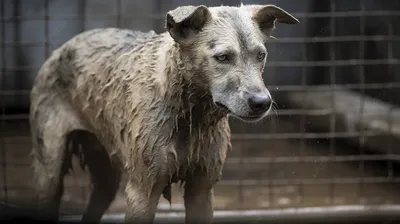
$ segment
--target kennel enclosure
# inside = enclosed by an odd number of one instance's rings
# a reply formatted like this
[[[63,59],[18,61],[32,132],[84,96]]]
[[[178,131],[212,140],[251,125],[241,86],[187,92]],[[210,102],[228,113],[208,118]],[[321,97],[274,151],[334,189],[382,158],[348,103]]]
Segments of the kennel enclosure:
[[[215,191],[216,222],[229,221],[290,222],[294,220],[308,222],[341,222],[377,220],[394,223],[400,216],[399,172],[400,134],[400,69],[400,27],[395,25],[400,17],[400,5],[398,1],[357,0],[353,1],[337,0],[300,0],[295,4],[290,0],[268,1],[279,6],[298,18],[301,23],[295,26],[277,24],[274,36],[279,40],[271,40],[267,45],[269,54],[263,78],[277,104],[277,112],[260,124],[246,124],[231,118],[233,150],[229,153],[222,180],[217,184]],[[102,27],[119,27],[149,31],[163,32],[165,12],[182,4],[229,5],[239,5],[241,1],[186,1],[178,0],[170,1],[150,0],[145,2],[122,0],[1,0],[0,78],[0,216],[11,216],[22,211],[29,211],[32,196],[30,158],[29,154],[31,149],[28,116],[30,88],[40,66],[53,50],[73,36],[85,30]],[[61,207],[64,219],[75,219],[85,208],[89,195],[90,186],[87,172],[77,170],[65,178],[65,193]],[[182,190],[173,186],[172,207],[164,199],[160,200],[158,217],[173,221],[182,219]],[[124,208],[123,187],[121,183],[121,189],[104,219],[121,221]],[[266,4],[260,1],[243,1],[244,4]]]

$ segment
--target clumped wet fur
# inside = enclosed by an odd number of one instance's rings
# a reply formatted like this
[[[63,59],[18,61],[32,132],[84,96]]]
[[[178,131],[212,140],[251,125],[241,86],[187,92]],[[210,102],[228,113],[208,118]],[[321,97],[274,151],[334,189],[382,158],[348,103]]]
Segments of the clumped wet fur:
[[[166,20],[167,33],[157,34],[153,31],[146,33],[115,28],[94,29],[79,34],[55,50],[39,71],[32,90],[30,118],[33,146],[34,185],[39,218],[56,219],[63,190],[63,177],[71,167],[71,155],[78,155],[82,167],[87,166],[91,176],[93,188],[88,206],[82,221],[98,222],[114,198],[122,175],[127,175],[128,181],[125,190],[127,200],[126,223],[152,222],[160,195],[170,200],[170,184],[180,181],[185,184],[184,196],[186,211],[186,221],[190,223],[211,223],[213,211],[212,206],[213,188],[220,178],[227,153],[231,147],[228,114],[253,123],[268,114],[269,107],[254,115],[248,107],[248,98],[259,95],[271,97],[261,78],[265,62],[259,55],[267,51],[264,44],[270,36],[275,21],[292,24],[299,22],[295,18],[276,6],[244,6],[240,7],[221,7],[187,6],[179,7],[167,13]],[[222,60],[225,52],[231,60]]]

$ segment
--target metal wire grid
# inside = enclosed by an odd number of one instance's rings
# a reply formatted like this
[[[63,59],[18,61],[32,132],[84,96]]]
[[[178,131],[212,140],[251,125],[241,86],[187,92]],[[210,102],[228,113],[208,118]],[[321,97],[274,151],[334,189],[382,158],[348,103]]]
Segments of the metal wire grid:
[[[317,178],[315,174],[309,177],[273,178],[267,179],[245,178],[244,173],[239,173],[238,178],[222,180],[218,185],[227,187],[234,186],[239,188],[237,203],[241,206],[246,197],[244,191],[253,187],[263,187],[268,190],[268,199],[274,198],[273,189],[280,186],[295,185],[297,189],[297,202],[289,206],[303,207],[309,199],[304,194],[304,190],[309,186],[316,186],[318,192],[318,186],[329,185],[329,191],[326,196],[327,200],[325,205],[335,205],[335,185],[358,184],[358,204],[364,204],[363,189],[370,184],[399,186],[400,178],[396,176],[394,168],[395,164],[400,158],[394,151],[394,145],[390,137],[386,154],[368,154],[365,150],[365,139],[372,137],[393,136],[392,105],[387,116],[388,129],[385,134],[364,130],[348,132],[336,131],[337,115],[336,107],[332,104],[330,108],[320,109],[295,108],[291,109],[278,109],[279,117],[285,117],[302,127],[296,132],[254,133],[234,133],[232,137],[233,142],[270,141],[291,141],[295,139],[299,154],[289,156],[273,156],[269,157],[241,155],[244,150],[239,150],[239,155],[228,159],[227,166],[231,165],[243,168],[247,164],[264,164],[269,173],[278,164],[290,164],[292,170],[297,170],[296,165],[304,165],[308,163],[315,163],[322,164],[309,172],[317,173],[330,163],[358,162],[359,177],[341,177],[333,175],[323,178]],[[302,79],[301,85],[281,85],[267,86],[271,91],[285,93],[315,91],[330,92],[332,103],[336,100],[335,92],[339,90],[351,90],[358,89],[362,94],[368,89],[383,89],[400,88],[400,83],[395,82],[385,83],[365,83],[365,65],[381,65],[394,66],[400,64],[400,60],[393,56],[393,41],[400,41],[400,36],[393,35],[393,24],[389,23],[389,35],[365,36],[365,17],[400,16],[400,11],[365,11],[363,1],[360,1],[360,11],[342,12],[335,12],[335,0],[330,0],[331,12],[293,13],[297,18],[303,20],[313,18],[330,18],[330,24],[323,29],[325,33],[329,28],[330,36],[296,37],[285,37],[278,40],[279,44],[292,43],[302,44],[302,60],[290,61],[268,61],[268,67],[273,68],[272,72],[281,67],[296,67],[301,70]],[[40,68],[30,66],[6,67],[5,54],[5,48],[11,46],[45,46],[46,58],[50,53],[52,46],[56,46],[62,43],[57,41],[49,42],[49,20],[75,20],[82,21],[80,31],[86,30],[84,21],[106,18],[117,22],[117,26],[124,27],[123,20],[128,19],[163,19],[165,14],[122,15],[123,0],[117,0],[117,15],[85,15],[85,1],[81,1],[81,12],[78,17],[68,16],[49,16],[49,0],[44,0],[45,16],[13,17],[5,17],[4,1],[1,1],[2,7],[2,23],[19,20],[42,20],[45,24],[45,38],[43,42],[5,42],[5,27],[2,25],[2,55],[3,63],[2,74],[23,71],[36,71]],[[22,186],[11,186],[7,184],[7,178],[13,174],[7,172],[10,167],[27,166],[7,159],[6,142],[11,142],[21,141],[23,136],[13,135],[2,136],[1,144],[2,148],[3,190],[3,203],[8,204],[7,192],[13,188],[17,189]],[[29,90],[6,90],[2,87],[0,91],[1,103],[1,131],[6,132],[5,122],[27,120],[27,114],[14,114],[10,115],[5,113],[4,97],[29,94]],[[359,35],[353,36],[338,36],[336,30],[336,19],[345,17],[360,17]],[[335,60],[335,46],[344,42],[358,41],[360,46],[359,58],[348,60]],[[330,45],[330,59],[326,61],[312,61],[307,58],[305,47],[305,43],[325,43]],[[358,66],[360,84],[335,84],[336,68],[342,66]],[[389,51],[386,59],[364,59],[366,41],[387,42]],[[330,84],[308,85],[306,81],[308,67],[329,67]],[[327,117],[329,122],[329,129],[324,132],[312,132],[304,130],[310,117]],[[345,139],[354,138],[358,139],[358,152],[341,155],[337,153],[338,144],[337,139]],[[366,162],[379,161],[387,163],[386,175],[374,176],[366,176],[365,171]],[[325,147],[329,152],[318,156],[308,154],[307,148],[311,141],[317,141],[327,139],[328,143]],[[380,204],[387,203],[391,204],[400,203],[400,201],[392,202],[396,195],[391,195],[379,201]],[[358,112],[360,123],[364,117],[364,106],[361,106]],[[3,74],[1,83],[5,83],[5,76]],[[361,105],[365,103],[361,96]],[[273,204],[268,208],[275,208]],[[26,137],[24,141],[30,141]]]
[[[6,154],[5,145],[3,139],[0,141],[2,157],[1,164],[3,171],[3,178],[2,180],[3,184],[4,200],[3,198],[4,204],[8,204],[8,197],[6,196],[7,190],[8,192],[8,187],[6,183],[7,179],[7,173],[6,175],[7,165]],[[5,63],[6,65],[5,58],[5,50],[4,52],[5,46],[5,42],[4,44],[5,36],[5,28],[3,25],[1,31],[2,40],[3,40],[1,44],[2,52],[2,67],[1,86],[1,90],[3,90],[3,83],[5,83],[5,72]],[[1,110],[1,114],[4,115],[5,113],[5,103],[4,94],[0,94]],[[5,10],[4,3],[5,2],[1,1],[1,14],[3,15],[5,14]],[[2,118],[1,126],[1,130],[4,130],[4,123]]]

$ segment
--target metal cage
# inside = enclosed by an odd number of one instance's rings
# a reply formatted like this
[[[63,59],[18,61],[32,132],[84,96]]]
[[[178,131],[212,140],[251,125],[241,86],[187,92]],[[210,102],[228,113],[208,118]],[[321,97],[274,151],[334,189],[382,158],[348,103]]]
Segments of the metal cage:
[[[374,0],[331,0],[327,1],[313,0],[270,0],[268,4],[276,4],[296,16],[302,22],[296,26],[277,25],[275,35],[278,39],[268,43],[269,58],[264,76],[265,83],[277,102],[277,113],[261,123],[254,125],[231,119],[233,149],[228,156],[222,180],[215,187],[215,222],[302,223],[337,223],[374,222],[393,223],[400,218],[400,180],[399,176],[400,144],[400,26],[395,26],[400,17],[400,2],[395,0],[380,1]],[[40,66],[53,50],[73,36],[85,30],[109,26],[163,32],[165,12],[180,5],[194,4],[219,5],[239,5],[241,1],[151,0],[144,1],[112,0],[1,0],[0,73],[0,134],[0,216],[8,217],[29,209],[32,193],[30,187],[31,176],[30,153],[31,147],[28,118],[30,86]],[[89,196],[90,183],[86,172],[77,170],[65,178],[65,191],[61,207],[64,221],[77,220],[85,207]],[[171,206],[161,198],[156,220],[171,222],[182,221],[184,216],[180,189],[174,186]],[[112,222],[123,221],[124,200],[122,188],[103,220]],[[267,4],[261,1],[243,1],[244,4]]]

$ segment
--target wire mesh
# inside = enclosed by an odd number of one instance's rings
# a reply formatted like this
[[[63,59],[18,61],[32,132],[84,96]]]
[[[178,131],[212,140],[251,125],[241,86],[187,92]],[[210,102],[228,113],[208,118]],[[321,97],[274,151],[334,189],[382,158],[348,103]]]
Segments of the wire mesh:
[[[278,106],[277,114],[259,124],[245,124],[235,120],[231,120],[233,149],[225,165],[223,179],[217,185],[215,191],[215,206],[216,210],[239,209],[274,209],[345,205],[400,205],[400,195],[396,192],[400,185],[399,166],[400,120],[399,100],[400,92],[400,80],[397,75],[400,63],[398,47],[400,42],[400,30],[393,24],[400,16],[400,6],[395,0],[380,4],[375,1],[359,0],[348,4],[339,0],[322,1],[301,0],[308,8],[292,6],[291,13],[299,19],[303,25],[290,31],[277,25],[278,39],[267,44],[272,51],[265,75],[266,85],[276,99]],[[0,205],[28,207],[32,192],[30,188],[31,174],[29,153],[31,149],[28,123],[29,93],[33,78],[43,62],[53,50],[75,34],[96,27],[114,26],[135,29],[140,28],[162,32],[165,11],[183,3],[176,1],[170,4],[154,0],[141,4],[124,0],[107,1],[97,0],[69,1],[74,7],[67,9],[68,1],[59,0],[23,1],[11,1],[1,0],[1,87],[0,91],[1,113],[1,169],[0,176],[1,186]],[[67,214],[75,214],[84,210],[89,194],[90,186],[87,173],[78,170],[66,178],[65,194],[61,211]],[[123,212],[125,202],[122,188],[108,212]],[[175,187],[173,202],[182,206],[182,192]],[[283,7],[293,5],[287,0],[277,4]],[[372,27],[372,21],[378,21],[378,27]],[[220,2],[207,1],[218,6]],[[237,4],[226,0],[224,4]],[[41,34],[33,35],[32,30]],[[64,23],[64,28],[56,27]],[[282,57],[273,57],[281,53]]]

